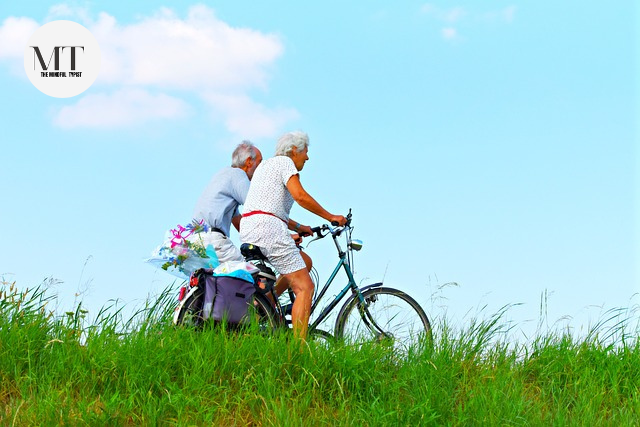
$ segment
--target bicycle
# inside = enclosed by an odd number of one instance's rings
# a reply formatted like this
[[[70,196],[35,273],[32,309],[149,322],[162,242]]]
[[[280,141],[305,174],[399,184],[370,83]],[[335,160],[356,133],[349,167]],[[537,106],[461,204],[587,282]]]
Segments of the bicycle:
[[[308,330],[309,337],[315,339],[336,340],[356,345],[368,342],[384,342],[404,351],[412,347],[432,340],[431,324],[425,312],[413,298],[404,292],[393,288],[384,287],[382,281],[361,288],[356,284],[352,269],[353,261],[353,251],[359,251],[362,247],[362,241],[352,239],[352,215],[350,210],[345,226],[325,225],[312,228],[315,237],[308,244],[331,235],[338,252],[338,263],[320,291],[316,288],[311,309],[312,320]],[[241,250],[247,261],[253,263],[260,271],[255,275],[256,289],[248,316],[248,321],[257,321],[262,330],[271,331],[290,327],[289,315],[295,297],[289,289],[288,294],[291,302],[283,305],[275,290],[276,275],[257,245],[243,244]],[[182,305],[183,309],[177,312],[173,323],[200,326],[203,321],[196,315],[202,307],[202,292],[192,290]],[[330,286],[339,274],[340,270],[344,270],[349,282],[324,308],[316,318],[312,317]],[[323,321],[327,319],[349,292],[351,293],[337,315],[333,335],[319,328]],[[343,250],[339,240],[342,235],[346,237],[347,251]]]

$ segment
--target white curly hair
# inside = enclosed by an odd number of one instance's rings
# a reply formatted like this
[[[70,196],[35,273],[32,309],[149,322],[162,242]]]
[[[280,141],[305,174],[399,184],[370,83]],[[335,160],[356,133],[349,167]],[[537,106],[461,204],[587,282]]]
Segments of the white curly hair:
[[[293,131],[283,134],[278,140],[276,147],[275,154],[276,156],[280,155],[287,156],[291,153],[293,147],[296,147],[297,151],[302,151],[309,146],[309,139],[308,135],[304,132],[300,131]]]

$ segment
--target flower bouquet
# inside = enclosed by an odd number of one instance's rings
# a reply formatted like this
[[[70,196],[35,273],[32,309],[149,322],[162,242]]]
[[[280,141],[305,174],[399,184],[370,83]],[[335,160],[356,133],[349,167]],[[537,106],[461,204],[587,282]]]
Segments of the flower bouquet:
[[[175,229],[171,229],[167,234],[165,238],[165,242],[154,250],[151,257],[145,261],[150,263],[182,279],[187,280],[193,271],[202,268],[216,268],[219,264],[215,251],[211,245],[205,247],[201,239],[197,234],[209,231],[209,227],[203,220],[199,221],[194,220],[186,226],[178,225]]]

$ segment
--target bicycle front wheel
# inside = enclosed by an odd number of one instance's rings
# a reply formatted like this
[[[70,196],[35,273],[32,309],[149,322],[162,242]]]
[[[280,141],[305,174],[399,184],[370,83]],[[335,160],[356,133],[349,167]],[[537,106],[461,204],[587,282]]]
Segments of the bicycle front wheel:
[[[404,292],[391,288],[380,287],[367,289],[362,294],[364,303],[357,296],[349,300],[341,310],[336,321],[335,334],[337,339],[343,340],[346,344],[360,344],[368,342],[376,342],[387,343],[406,355],[411,349],[418,350],[425,344],[430,345],[432,337],[430,322],[425,312],[415,300]]]

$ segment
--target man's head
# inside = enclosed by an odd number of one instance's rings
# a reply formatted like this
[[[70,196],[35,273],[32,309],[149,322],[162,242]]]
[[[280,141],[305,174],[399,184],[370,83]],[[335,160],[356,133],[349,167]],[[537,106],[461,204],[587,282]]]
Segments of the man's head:
[[[252,179],[255,170],[262,160],[261,152],[249,140],[245,140],[237,146],[232,155],[232,167],[236,167],[244,170],[250,180]]]
[[[292,131],[294,132],[289,132],[281,136],[278,141],[276,147],[275,155],[289,156],[293,161],[298,171],[301,171],[305,162],[309,159],[307,154],[309,143],[309,139],[306,133],[299,131]]]

